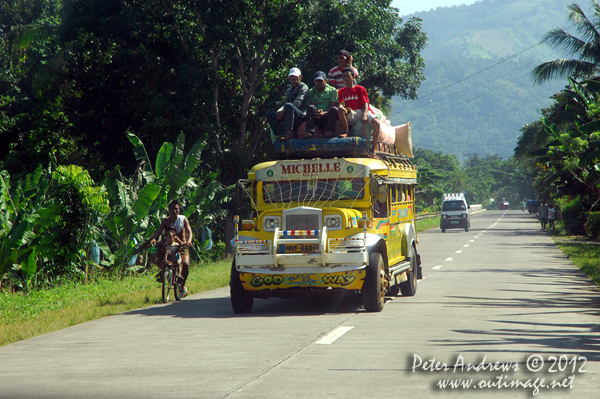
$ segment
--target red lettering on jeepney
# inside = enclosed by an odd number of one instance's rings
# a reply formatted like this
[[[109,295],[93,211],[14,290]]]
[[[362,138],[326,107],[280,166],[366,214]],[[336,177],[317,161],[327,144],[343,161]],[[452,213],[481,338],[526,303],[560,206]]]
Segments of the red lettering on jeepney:
[[[313,164],[312,167],[312,173],[316,173],[318,172],[319,164]]]
[[[334,166],[334,170],[335,172],[339,172],[341,169],[341,165],[339,163],[335,163]]]

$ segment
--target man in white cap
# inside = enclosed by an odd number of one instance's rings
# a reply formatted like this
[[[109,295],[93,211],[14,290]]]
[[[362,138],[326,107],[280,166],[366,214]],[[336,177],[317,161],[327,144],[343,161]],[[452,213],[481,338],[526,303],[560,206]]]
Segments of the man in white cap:
[[[286,140],[294,137],[294,132],[298,127],[306,118],[305,114],[308,104],[303,100],[308,90],[308,86],[302,82],[302,76],[301,71],[295,67],[289,70],[288,79],[292,85],[285,93],[285,104],[282,109],[276,112],[268,112],[266,116],[275,136],[283,136],[279,140]]]

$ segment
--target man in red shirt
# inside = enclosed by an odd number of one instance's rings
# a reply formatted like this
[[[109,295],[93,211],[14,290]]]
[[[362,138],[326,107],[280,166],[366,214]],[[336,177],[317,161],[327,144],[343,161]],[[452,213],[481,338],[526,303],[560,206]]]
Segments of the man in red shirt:
[[[364,124],[370,123],[373,128],[373,145],[369,152],[374,153],[378,142],[380,127],[380,120],[370,111],[369,101],[366,89],[359,85],[354,85],[354,72],[352,68],[348,67],[343,70],[342,77],[346,86],[338,90],[338,97],[340,105],[339,110],[339,119],[346,133],[345,135],[340,135],[340,137],[346,137],[349,132],[349,124],[352,125],[359,121]]]

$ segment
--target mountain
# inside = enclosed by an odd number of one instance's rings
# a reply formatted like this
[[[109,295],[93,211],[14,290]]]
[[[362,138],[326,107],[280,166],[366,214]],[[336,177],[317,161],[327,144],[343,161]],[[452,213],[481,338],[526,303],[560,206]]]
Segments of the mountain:
[[[404,17],[405,21],[414,16],[422,19],[423,31],[428,35],[428,45],[422,52],[426,65],[424,81],[415,101],[393,98],[391,122],[396,125],[411,121],[414,146],[454,154],[463,159],[470,154],[498,154],[505,158],[512,156],[521,127],[540,118],[540,110],[552,104],[550,97],[566,86],[566,79],[557,79],[542,85],[534,85],[530,72],[537,64],[563,56],[539,44],[546,32],[556,27],[570,28],[571,24],[567,18],[566,6],[573,0],[482,0],[473,4],[441,8]],[[579,2],[584,10],[589,9],[590,3]]]

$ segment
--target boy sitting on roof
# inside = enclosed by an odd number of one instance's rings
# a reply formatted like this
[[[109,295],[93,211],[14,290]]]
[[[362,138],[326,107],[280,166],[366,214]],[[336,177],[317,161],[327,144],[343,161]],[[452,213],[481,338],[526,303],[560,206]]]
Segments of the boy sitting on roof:
[[[355,85],[355,78],[353,69],[348,67],[343,70],[342,77],[346,86],[338,91],[338,98],[340,103],[339,114],[340,121],[347,135],[349,132],[349,124],[352,125],[360,121],[364,124],[370,123],[373,128],[373,145],[369,152],[374,153],[379,139],[380,123],[379,119],[370,111],[368,95],[365,88],[359,85]]]

